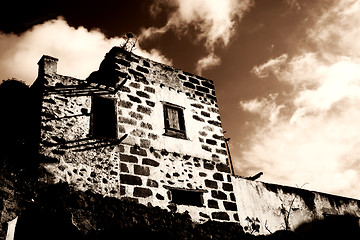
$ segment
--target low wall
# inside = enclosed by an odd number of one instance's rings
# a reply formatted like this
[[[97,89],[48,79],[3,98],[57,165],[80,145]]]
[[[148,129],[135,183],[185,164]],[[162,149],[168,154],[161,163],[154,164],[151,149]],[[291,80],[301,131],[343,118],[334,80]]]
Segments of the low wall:
[[[323,219],[327,216],[340,215],[351,215],[360,217],[360,201],[353,199],[342,197],[296,188],[248,180],[237,177],[231,177],[237,204],[240,223],[246,231],[254,233],[265,234],[279,230],[294,230],[304,223]]]

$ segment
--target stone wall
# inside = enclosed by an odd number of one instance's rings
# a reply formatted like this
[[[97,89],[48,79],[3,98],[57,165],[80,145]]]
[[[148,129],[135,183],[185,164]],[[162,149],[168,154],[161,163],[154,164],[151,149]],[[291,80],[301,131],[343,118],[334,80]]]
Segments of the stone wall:
[[[52,176],[48,178],[55,183],[61,181],[71,183],[78,189],[85,191],[89,189],[96,193],[117,198],[128,198],[144,204],[149,204],[171,210],[175,209],[179,212],[189,212],[193,220],[201,222],[211,220],[238,222],[236,202],[227,162],[227,155],[213,83],[207,79],[142,58],[115,47],[107,54],[98,71],[92,73],[86,81],[56,74],[56,59],[45,56],[39,61],[39,77],[33,86],[43,89],[42,104],[40,153],[42,157],[43,165]],[[92,113],[92,104],[93,96],[100,96],[113,99],[116,103],[117,139],[96,138],[91,135]],[[164,134],[164,117],[163,102],[181,106],[183,110],[186,130],[186,139],[170,137]],[[180,194],[195,193],[195,197],[200,196],[200,202],[196,206],[175,203],[172,192],[178,190]],[[125,79],[125,84],[121,85]]]
[[[293,230],[305,223],[312,222],[325,219],[332,216],[353,216],[360,217],[360,201],[358,200],[341,197],[312,191],[267,183],[246,180],[238,177],[232,177],[232,181],[237,204],[240,223],[244,228],[245,231],[252,231],[256,229],[253,233],[262,234],[266,234],[280,230]]]
[[[49,173],[42,179],[48,183],[67,182],[77,190],[88,191],[104,196],[130,200],[150,207],[157,206],[168,211],[189,214],[195,222],[205,222],[209,220],[240,223],[248,233],[266,234],[283,229],[295,229],[304,222],[322,219],[326,216],[351,214],[359,217],[359,201],[282,186],[251,181],[231,176],[227,162],[227,155],[213,82],[203,78],[132,54],[115,47],[107,54],[98,71],[94,72],[85,80],[59,75],[56,70],[57,59],[45,56],[39,61],[39,77],[32,87],[42,93],[41,110],[41,132],[39,149],[42,165]],[[116,138],[95,137],[92,132],[93,120],[93,96],[100,96],[115,101],[116,129]],[[186,133],[181,139],[165,135],[164,110],[163,104],[180,105],[183,111]]]

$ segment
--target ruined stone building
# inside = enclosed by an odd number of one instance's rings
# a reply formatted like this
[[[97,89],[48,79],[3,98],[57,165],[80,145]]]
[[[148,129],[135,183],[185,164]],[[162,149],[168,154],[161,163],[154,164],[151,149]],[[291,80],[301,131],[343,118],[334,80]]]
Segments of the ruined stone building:
[[[92,73],[85,81],[57,74],[58,59],[44,55],[39,62],[39,76],[32,87],[37,89],[42,93],[41,108],[41,128],[39,150],[42,165],[48,172],[45,180],[49,183],[67,182],[79,190],[92,192],[119,199],[125,198],[149,206],[156,206],[169,211],[188,212],[194,222],[202,223],[208,220],[239,223],[249,232],[267,234],[271,231],[288,228],[293,229],[304,222],[323,218],[328,215],[340,215],[351,214],[360,217],[360,203],[356,200],[294,188],[248,180],[234,176],[230,173],[226,148],[215,92],[215,87],[212,81],[178,69],[146,59],[126,51],[119,47],[114,47],[107,53],[98,70]]]

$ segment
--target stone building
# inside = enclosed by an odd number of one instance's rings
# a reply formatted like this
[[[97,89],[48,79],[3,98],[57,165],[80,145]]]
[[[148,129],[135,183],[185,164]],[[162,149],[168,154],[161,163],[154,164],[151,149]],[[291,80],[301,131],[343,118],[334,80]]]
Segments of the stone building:
[[[40,152],[44,166],[54,177],[53,182],[64,181],[72,184],[81,190],[91,190],[97,193],[118,198],[124,197],[134,199],[140,203],[171,209],[175,208],[180,212],[188,211],[195,221],[203,222],[209,219],[225,221],[238,221],[236,202],[227,161],[227,155],[213,82],[198,76],[137,56],[115,46],[105,57],[98,71],[94,72],[85,81],[57,74],[57,59],[44,55],[39,62],[39,76],[33,86],[42,89]]]
[[[41,125],[39,150],[42,165],[48,172],[45,180],[49,183],[67,182],[79,190],[92,192],[120,199],[126,198],[148,206],[158,206],[169,211],[188,212],[193,221],[202,223],[209,220],[240,223],[248,232],[265,234],[281,229],[294,229],[304,222],[323,218],[328,215],[342,215],[349,214],[360,217],[359,201],[351,199],[289,187],[247,180],[231,175],[228,164],[227,154],[213,82],[199,76],[140,57],[115,46],[107,53],[98,70],[93,72],[85,81],[57,74],[57,59],[49,56],[43,56],[39,62],[39,76],[32,87],[41,93]]]

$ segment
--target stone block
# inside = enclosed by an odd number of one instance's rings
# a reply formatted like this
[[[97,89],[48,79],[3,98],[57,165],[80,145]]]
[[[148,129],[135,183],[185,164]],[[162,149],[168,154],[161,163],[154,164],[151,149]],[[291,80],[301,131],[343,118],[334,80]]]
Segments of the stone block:
[[[138,161],[137,157],[132,155],[120,154],[120,161],[133,163],[137,163]]]
[[[141,148],[137,145],[135,145],[130,148],[130,153],[133,154],[143,156],[147,156],[147,153],[145,149]]]
[[[137,165],[134,165],[134,173],[138,175],[148,176],[150,175],[150,171],[149,167]]]
[[[186,87],[193,89],[195,89],[195,85],[189,82],[185,82],[182,84]]]
[[[211,208],[219,209],[218,202],[215,200],[208,200],[208,207]]]
[[[206,150],[204,151],[212,152],[212,150],[209,146],[205,145],[202,145],[202,149]]]
[[[139,103],[143,102],[139,99],[141,98],[135,97],[137,96],[127,95],[130,101]]]
[[[129,85],[131,87],[138,89],[140,88],[140,84],[135,82],[130,82]]]
[[[146,99],[146,104],[151,107],[154,107],[155,106],[155,102],[154,102],[147,100]]]
[[[140,177],[126,174],[120,174],[120,182],[121,184],[134,185],[142,185],[142,181]]]
[[[225,220],[229,221],[230,219],[229,215],[225,212],[213,212],[212,214],[212,218],[214,219],[221,220]]]
[[[161,195],[157,193],[156,196],[157,199],[160,200],[164,200],[165,198]]]
[[[138,120],[142,120],[143,119],[143,115],[135,112],[133,112],[132,111],[128,114],[133,118]]]
[[[237,207],[236,203],[232,202],[230,202],[224,201],[223,204],[226,210],[233,211],[237,211]]]
[[[203,172],[199,172],[199,176],[202,177],[206,177],[207,175],[207,174]]]
[[[142,163],[143,164],[152,166],[156,167],[159,166],[159,162],[156,161],[148,158],[143,158]]]
[[[126,86],[122,86],[120,89],[121,92],[127,92],[127,93],[131,92],[130,88]]]
[[[197,90],[205,93],[209,93],[210,92],[208,88],[201,86],[196,86],[196,88]]]
[[[206,179],[205,182],[205,186],[209,188],[217,189],[218,187],[217,182],[215,181]]]
[[[204,96],[204,93],[197,91],[193,92],[195,93],[195,95],[202,97]]]
[[[146,68],[142,67],[138,65],[136,68],[136,70],[140,71],[147,74],[149,73],[149,70]]]
[[[132,135],[136,137],[141,137],[141,138],[145,136],[146,135],[144,131],[140,129],[135,129],[131,131],[130,134],[131,135]]]
[[[224,174],[218,173],[214,173],[213,175],[213,179],[217,180],[222,181],[224,180],[223,175]]]
[[[217,144],[216,140],[210,139],[206,139],[206,143],[212,145],[217,145]]]
[[[224,192],[220,191],[212,190],[211,192],[211,196],[214,198],[222,200],[226,200],[227,198],[227,196]]]
[[[157,181],[150,179],[149,180],[148,178],[147,183],[146,185],[150,187],[154,187],[157,188],[158,186],[158,185]]]
[[[224,191],[233,191],[233,185],[230,183],[223,183],[222,187]]]
[[[201,81],[201,85],[202,85],[213,90],[214,90],[214,86],[211,82],[207,81]]]
[[[157,134],[149,133],[148,136],[149,139],[153,140],[157,140],[159,136]]]
[[[182,80],[187,80],[186,76],[181,74],[178,74],[178,77]]]
[[[201,111],[201,115],[206,117],[210,117],[210,113],[203,111]]]
[[[152,196],[152,192],[151,189],[147,188],[137,187],[134,188],[133,196],[136,197],[146,198],[147,197]]]
[[[122,163],[120,165],[120,171],[122,172],[129,173],[129,170],[126,164]]]
[[[135,126],[137,122],[133,119],[122,117],[124,116],[119,116],[118,118],[118,122],[121,123],[130,124],[128,125],[133,125]]]
[[[192,104],[191,105],[191,106],[199,109],[203,109],[205,107],[203,105],[196,103]]]
[[[216,153],[222,154],[223,155],[227,155],[227,151],[224,149],[216,149]]]
[[[129,67],[130,67],[130,62],[123,59],[116,59],[116,62],[124,66]]]
[[[153,129],[152,125],[149,123],[141,122],[140,127],[151,130]]]
[[[150,67],[150,63],[148,61],[144,60],[143,61],[143,66],[148,67]]]
[[[123,100],[119,100],[119,103],[120,107],[125,108],[131,108],[133,105],[134,104],[128,101]]]
[[[211,136],[215,139],[220,140],[224,140],[224,137],[220,135],[214,134]]]
[[[196,115],[193,115],[193,119],[194,119],[201,122],[205,122],[205,120],[200,117]]]
[[[214,169],[214,165],[209,162],[206,162],[205,160],[204,164],[204,168],[209,170],[213,170]]]
[[[209,120],[208,123],[218,127],[221,127],[221,122],[215,121],[213,120]]]
[[[144,91],[151,93],[155,93],[155,89],[151,87],[147,86],[145,86],[144,89]]]
[[[140,97],[146,98],[149,99],[150,97],[148,94],[142,91],[137,91],[136,94]]]
[[[137,80],[140,78],[145,78],[145,76],[141,73],[130,68],[129,70],[129,74],[130,72],[135,78]]]
[[[216,164],[216,166],[217,170],[221,172],[230,173],[230,169],[229,168],[226,164],[222,163],[220,163]]]
[[[199,85],[200,84],[199,80],[196,79],[192,77],[189,77],[189,81],[194,84]]]
[[[145,148],[149,148],[150,146],[150,142],[151,144],[150,140],[146,139],[140,139],[140,147]]]
[[[152,111],[150,108],[140,105],[137,107],[137,112],[140,112],[145,114],[150,115]]]

